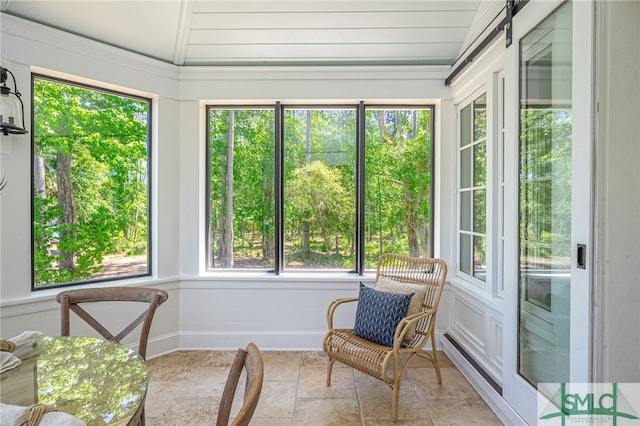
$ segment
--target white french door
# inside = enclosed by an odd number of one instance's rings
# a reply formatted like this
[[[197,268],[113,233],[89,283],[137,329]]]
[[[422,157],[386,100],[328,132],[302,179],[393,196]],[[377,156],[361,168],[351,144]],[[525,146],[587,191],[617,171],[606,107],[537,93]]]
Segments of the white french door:
[[[512,238],[505,238],[505,251],[512,255],[505,257],[505,282],[514,284],[505,289],[505,321],[503,397],[528,424],[537,424],[536,387],[539,383],[589,382],[590,314],[591,189],[591,104],[591,51],[592,5],[588,2],[567,2],[561,3],[529,2],[524,19],[514,22],[514,27],[521,30],[514,44],[518,57],[511,76],[518,86],[510,85],[518,99],[517,113],[510,112],[511,118],[519,123],[519,129],[511,135],[515,142],[511,149],[513,161],[511,176],[517,176],[512,191],[515,210],[510,227]]]

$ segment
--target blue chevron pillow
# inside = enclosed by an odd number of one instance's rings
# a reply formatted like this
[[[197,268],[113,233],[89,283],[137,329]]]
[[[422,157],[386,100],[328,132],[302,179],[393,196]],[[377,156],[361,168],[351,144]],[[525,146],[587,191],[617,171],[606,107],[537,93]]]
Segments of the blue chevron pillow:
[[[407,314],[408,309],[413,293],[407,294],[390,293],[376,290],[360,283],[359,298],[356,311],[355,325],[353,330],[354,334],[360,337],[385,346],[393,346],[393,340],[396,328],[399,323]]]

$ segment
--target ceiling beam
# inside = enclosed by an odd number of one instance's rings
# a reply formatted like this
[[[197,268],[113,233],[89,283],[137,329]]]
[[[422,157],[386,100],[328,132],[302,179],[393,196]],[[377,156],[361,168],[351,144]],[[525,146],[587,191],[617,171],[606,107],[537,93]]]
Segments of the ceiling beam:
[[[174,54],[173,63],[176,65],[183,65],[185,61],[189,40],[189,36],[191,28],[191,20],[195,7],[195,0],[181,0],[180,12],[178,26],[174,48]]]

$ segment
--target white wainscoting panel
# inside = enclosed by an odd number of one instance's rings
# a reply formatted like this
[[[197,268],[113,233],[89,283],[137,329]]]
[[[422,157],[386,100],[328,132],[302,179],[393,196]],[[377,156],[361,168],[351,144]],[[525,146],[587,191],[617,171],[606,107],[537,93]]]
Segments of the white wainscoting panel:
[[[495,302],[466,288],[464,284],[452,283],[450,322],[447,332],[497,383],[502,384],[502,346],[503,342],[502,329],[502,315]]]

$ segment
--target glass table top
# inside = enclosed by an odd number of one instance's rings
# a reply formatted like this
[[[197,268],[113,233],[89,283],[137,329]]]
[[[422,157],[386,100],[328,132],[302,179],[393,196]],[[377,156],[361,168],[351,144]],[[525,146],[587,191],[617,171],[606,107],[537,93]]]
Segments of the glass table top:
[[[22,360],[21,365],[0,375],[0,402],[13,405],[27,406],[37,403],[53,405],[60,411],[73,415],[89,425],[127,424],[128,420],[134,417],[144,402],[148,383],[148,373],[145,361],[133,350],[123,345],[101,339],[88,337],[44,337],[36,342],[33,349],[28,351],[17,351],[13,354]]]

